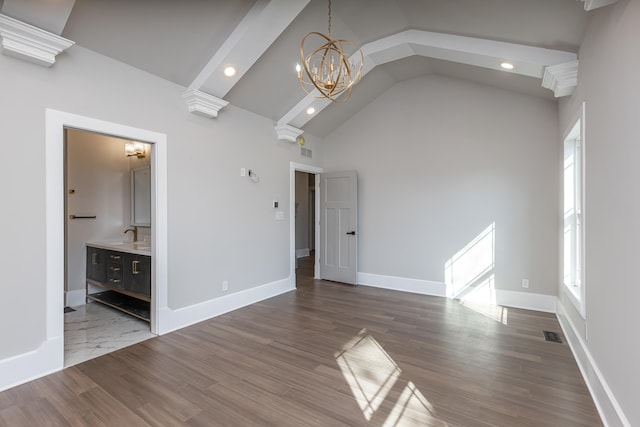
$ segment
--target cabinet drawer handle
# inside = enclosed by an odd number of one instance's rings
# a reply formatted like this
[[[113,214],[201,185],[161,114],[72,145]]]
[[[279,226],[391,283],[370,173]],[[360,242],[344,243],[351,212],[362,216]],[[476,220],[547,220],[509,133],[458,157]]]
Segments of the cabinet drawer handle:
[[[139,261],[135,260],[133,261],[132,262],[132,274],[136,275],[140,273],[141,272],[137,270],[137,267],[139,263]]]
[[[98,263],[98,253],[96,252],[94,252],[90,255],[92,255],[92,263],[93,265],[97,265]]]
[[[117,255],[110,255],[110,259],[117,260],[121,259],[120,258],[120,256],[119,255],[115,256]]]
[[[122,281],[119,279],[109,279],[109,281],[113,283],[118,283]]]
[[[120,268],[118,267],[110,267],[110,270],[115,272],[116,271],[120,271]]]

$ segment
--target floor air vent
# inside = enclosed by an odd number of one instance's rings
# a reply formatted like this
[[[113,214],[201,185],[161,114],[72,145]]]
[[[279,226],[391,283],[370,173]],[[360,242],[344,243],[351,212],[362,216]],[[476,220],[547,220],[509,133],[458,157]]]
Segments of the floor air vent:
[[[563,343],[562,342],[558,333],[549,331],[543,331],[544,336],[546,341],[559,343]]]

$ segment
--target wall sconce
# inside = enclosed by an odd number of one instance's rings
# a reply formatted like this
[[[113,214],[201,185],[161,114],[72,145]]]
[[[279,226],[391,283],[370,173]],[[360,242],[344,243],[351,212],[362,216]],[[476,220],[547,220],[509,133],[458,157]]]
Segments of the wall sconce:
[[[143,158],[146,156],[144,143],[132,141],[125,144],[125,152],[127,157],[131,157],[135,156],[138,158]]]

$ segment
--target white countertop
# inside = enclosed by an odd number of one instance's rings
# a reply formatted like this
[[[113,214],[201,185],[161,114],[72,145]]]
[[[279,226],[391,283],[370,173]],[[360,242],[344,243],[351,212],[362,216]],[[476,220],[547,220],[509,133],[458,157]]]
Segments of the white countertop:
[[[113,242],[87,242],[86,245],[92,247],[111,250],[141,255],[151,256],[151,243],[142,241],[136,242],[121,242],[115,241]]]

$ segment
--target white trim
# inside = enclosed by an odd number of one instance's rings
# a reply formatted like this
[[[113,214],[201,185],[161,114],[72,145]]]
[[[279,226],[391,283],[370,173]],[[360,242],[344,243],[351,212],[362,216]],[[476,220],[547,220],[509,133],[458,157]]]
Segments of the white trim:
[[[361,285],[413,293],[435,296],[446,297],[446,284],[443,282],[439,282],[417,279],[382,275],[359,272],[357,274],[357,283]]]
[[[167,306],[167,172],[167,138],[164,134],[50,109],[45,110],[45,168],[46,220],[46,338],[47,345],[40,346],[33,357],[37,360],[45,357],[50,361],[45,370],[36,364],[20,375],[24,378],[32,379],[63,368],[64,350],[64,320],[63,315],[64,285],[64,200],[60,195],[64,193],[64,129],[67,127],[137,140],[154,144],[152,166],[152,269],[152,317],[151,332],[159,334],[165,332],[161,326],[161,309]],[[29,352],[15,357],[31,357]]]
[[[279,124],[275,126],[276,133],[279,140],[290,142],[296,142],[298,136],[302,135],[304,131],[295,127],[285,124]]]
[[[612,4],[616,3],[618,0],[582,0],[585,4],[584,3],[584,8],[586,11],[590,11],[599,8]]]
[[[58,349],[63,348],[63,337],[57,337],[52,339],[44,341],[37,349],[12,357],[0,360],[0,392],[19,385],[60,370],[64,362],[64,354]]]
[[[287,278],[218,298],[176,310],[165,307],[161,308],[157,316],[162,318],[162,330],[164,334],[226,313],[287,292],[295,290],[295,284],[291,278]],[[0,391],[25,383],[60,370],[64,362],[63,344],[63,337],[62,336],[43,342],[38,349],[9,358],[0,360]]]
[[[555,313],[557,297],[556,296],[541,294],[508,290],[500,289],[496,289],[496,305],[544,312]]]
[[[542,82],[542,87],[552,90],[556,98],[571,95],[574,91],[578,82],[578,71],[579,61],[576,59],[568,62],[545,67]]]
[[[308,248],[305,248],[301,249],[296,249],[296,258],[299,258],[306,257],[310,256],[310,249]]]
[[[319,247],[320,241],[320,228],[318,223],[320,216],[320,207],[319,174],[324,173],[322,168],[294,162],[290,162],[290,193],[289,197],[290,203],[289,215],[290,221],[290,277],[295,285],[296,254],[295,245],[295,221],[292,219],[295,218],[295,172],[297,171],[315,174],[316,176],[315,206],[316,212],[315,216],[316,220],[315,235],[315,259],[314,278],[319,280],[319,261],[320,251]]]
[[[600,416],[605,426],[620,426],[631,427],[631,423],[628,420],[592,356],[585,342],[584,342],[575,326],[567,314],[563,305],[558,299],[557,310],[557,317],[563,332],[593,399]]]
[[[575,292],[569,285],[564,283],[564,273],[561,267],[559,272],[560,291],[565,293],[583,319],[586,319],[586,288],[587,284],[586,277],[587,262],[586,255],[586,226],[587,214],[585,209],[586,205],[586,126],[586,102],[582,101],[579,110],[574,116],[570,122],[568,129],[564,132],[562,140],[561,158],[564,158],[564,145],[566,140],[572,138],[580,137],[580,156],[581,170],[580,177],[581,181],[580,185],[581,211],[581,232],[580,237],[581,245],[580,250],[581,254],[580,269],[580,295],[576,297]],[[559,224],[560,266],[564,266],[564,245],[563,241],[564,237],[564,218],[562,193],[561,191],[560,202],[561,209],[559,210],[560,220]],[[580,121],[579,135],[577,135],[576,124]],[[563,169],[563,163],[561,163],[560,177],[564,176]],[[563,190],[564,180],[561,178],[560,185]]]
[[[0,14],[0,45],[4,54],[36,64],[48,67],[54,64],[56,60],[56,56],[76,43],[75,42],[5,15]]]
[[[69,307],[73,307],[82,305],[86,304],[86,289],[85,288],[77,290],[69,291],[65,291],[65,306]]]
[[[170,332],[226,313],[261,301],[291,291],[295,290],[295,282],[289,278],[269,283],[242,291],[175,310],[166,307],[162,308],[163,332]]]
[[[182,96],[188,107],[188,112],[208,118],[216,118],[220,110],[228,105],[229,102],[196,89],[190,89],[185,91]]]

